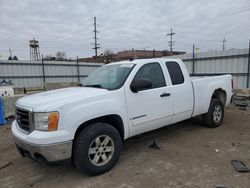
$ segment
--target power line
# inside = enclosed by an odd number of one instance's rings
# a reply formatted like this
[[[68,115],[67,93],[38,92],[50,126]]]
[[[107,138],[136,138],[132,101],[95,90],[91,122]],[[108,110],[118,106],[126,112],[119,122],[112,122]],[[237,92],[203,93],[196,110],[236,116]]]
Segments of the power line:
[[[225,36],[222,42],[223,43],[222,46],[222,50],[225,51],[225,45],[226,47],[225,43],[228,42],[225,38]]]
[[[169,36],[170,36],[170,41],[168,42],[170,47],[170,48],[171,53],[173,50],[174,42],[176,41],[173,41],[173,35],[175,35],[175,32],[172,31],[172,27],[171,30],[171,32],[166,35]]]
[[[101,44],[97,43],[97,38],[98,40],[97,36],[98,30],[97,32],[96,25],[96,17],[94,17],[94,32],[93,30],[94,34],[94,38],[93,36],[94,40],[94,43],[90,43],[94,45],[94,46],[95,47],[91,48],[95,50],[95,58],[97,61],[97,49],[101,48],[100,47],[99,45]]]

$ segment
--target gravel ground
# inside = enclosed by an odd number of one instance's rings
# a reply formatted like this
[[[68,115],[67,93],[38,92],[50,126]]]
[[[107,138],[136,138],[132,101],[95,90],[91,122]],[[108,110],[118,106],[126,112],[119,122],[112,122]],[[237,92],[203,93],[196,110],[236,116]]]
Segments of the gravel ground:
[[[230,188],[234,187],[245,188],[250,188],[250,173],[239,173],[234,170],[230,163],[232,159],[242,160],[250,168],[250,107],[245,110],[235,106],[230,106],[226,108],[224,123],[221,127],[214,129],[203,127],[191,120],[173,125],[132,138],[126,141],[120,158],[114,169],[108,173],[95,177],[90,177],[81,173],[74,167],[68,164],[60,164],[49,166],[42,165],[29,159],[21,157],[17,152],[11,135],[10,126],[0,126],[0,188],[20,187],[22,188],[35,187],[44,187],[48,188],[57,187],[85,188],[94,187],[117,187],[121,188],[130,187],[169,187],[173,188],[184,187],[194,188],[199,187],[203,188],[220,186]],[[157,143],[161,150],[149,148],[153,141]]]

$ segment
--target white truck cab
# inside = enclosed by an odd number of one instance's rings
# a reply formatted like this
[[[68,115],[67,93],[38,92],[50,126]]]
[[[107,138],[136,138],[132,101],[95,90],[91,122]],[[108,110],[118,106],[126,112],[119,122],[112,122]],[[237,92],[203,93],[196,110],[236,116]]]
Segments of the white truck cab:
[[[119,157],[122,146],[122,141],[130,137],[187,119],[197,116],[202,115],[204,120],[204,124],[210,127],[217,127],[222,124],[224,115],[224,107],[230,103],[232,95],[231,75],[227,75],[208,77],[200,77],[190,78],[189,74],[183,62],[178,59],[171,59],[162,58],[158,59],[148,59],[118,62],[105,65],[99,68],[83,81],[82,87],[60,89],[41,93],[23,97],[16,102],[16,119],[12,125],[12,131],[18,150],[22,156],[27,156],[40,161],[52,162],[71,158],[77,168],[82,171],[92,175],[97,175],[105,172],[111,169],[116,163]]]

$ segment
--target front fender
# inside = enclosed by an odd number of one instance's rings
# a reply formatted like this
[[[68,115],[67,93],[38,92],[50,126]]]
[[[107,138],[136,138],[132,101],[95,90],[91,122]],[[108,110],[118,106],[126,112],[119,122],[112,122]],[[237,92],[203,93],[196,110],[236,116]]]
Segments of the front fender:
[[[123,92],[111,92],[106,94],[102,96],[94,97],[87,100],[77,101],[76,102],[65,105],[62,109],[60,115],[61,120],[60,121],[59,128],[68,130],[68,132],[70,132],[71,139],[73,139],[76,131],[79,126],[83,124],[83,123],[96,118],[108,115],[116,115],[120,116],[123,122],[124,130],[124,138],[127,138],[129,134],[129,128],[127,118],[125,98],[123,94]]]

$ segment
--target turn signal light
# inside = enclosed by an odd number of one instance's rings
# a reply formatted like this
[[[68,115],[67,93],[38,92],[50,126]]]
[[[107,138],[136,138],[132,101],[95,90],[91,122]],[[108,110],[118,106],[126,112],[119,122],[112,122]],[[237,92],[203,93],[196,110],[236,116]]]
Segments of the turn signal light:
[[[57,130],[59,116],[58,112],[52,112],[49,114],[48,121],[48,131],[53,131]]]

